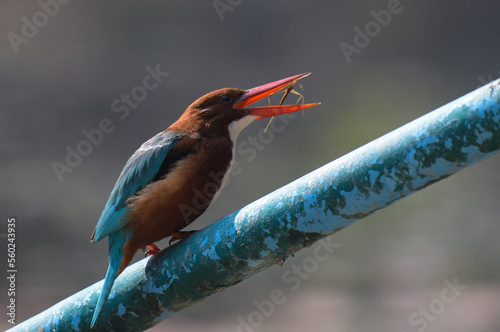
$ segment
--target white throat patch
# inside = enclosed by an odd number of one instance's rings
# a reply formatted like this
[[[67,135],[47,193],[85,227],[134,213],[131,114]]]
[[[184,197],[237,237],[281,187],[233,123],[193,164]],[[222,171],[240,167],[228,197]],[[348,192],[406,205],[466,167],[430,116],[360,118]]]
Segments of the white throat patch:
[[[233,144],[232,149],[232,158],[228,169],[222,180],[221,185],[219,189],[215,194],[212,200],[213,203],[220,194],[223,188],[226,184],[232,168],[234,161],[236,153],[237,148],[236,147],[236,141],[239,134],[242,130],[255,120],[257,119],[257,116],[246,116],[241,119],[233,122],[228,127],[230,138]]]
[[[230,138],[233,144],[233,158],[234,156],[235,147],[236,143],[236,140],[240,132],[251,123],[257,119],[257,116],[254,116],[248,115],[239,120],[233,122],[228,126]]]

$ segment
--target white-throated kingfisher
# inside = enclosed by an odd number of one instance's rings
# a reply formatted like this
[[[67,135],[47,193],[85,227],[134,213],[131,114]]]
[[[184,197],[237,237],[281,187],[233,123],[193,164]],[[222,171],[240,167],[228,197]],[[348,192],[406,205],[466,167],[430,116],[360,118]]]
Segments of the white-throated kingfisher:
[[[202,214],[218,195],[226,180],[235,155],[236,139],[241,130],[255,120],[301,110],[320,104],[284,105],[246,108],[251,104],[277,92],[311,73],[304,73],[247,90],[231,88],[220,89],[207,94],[192,103],[175,123],[143,144],[128,160],[112,191],[91,238],[91,242],[96,242],[109,235],[109,265],[101,292],[92,319],[91,328],[96,324],[112,288],[115,279],[129,264],[137,250],[151,247],[150,254],[160,250],[153,243],[169,236],[174,240],[182,239],[192,233],[180,231]],[[205,193],[206,201],[203,205],[195,201],[197,192]],[[190,207],[186,214],[186,207]]]

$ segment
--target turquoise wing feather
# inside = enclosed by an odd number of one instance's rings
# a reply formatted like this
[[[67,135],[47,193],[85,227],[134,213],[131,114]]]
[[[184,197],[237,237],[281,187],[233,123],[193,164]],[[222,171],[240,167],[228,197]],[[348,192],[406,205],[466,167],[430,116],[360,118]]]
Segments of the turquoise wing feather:
[[[128,222],[126,200],[134,195],[154,180],[158,173],[166,156],[176,143],[182,138],[186,136],[186,134],[170,131],[165,131],[158,134],[146,142],[130,157],[120,175],[112,191],[95,229],[91,241],[96,242],[124,227]]]

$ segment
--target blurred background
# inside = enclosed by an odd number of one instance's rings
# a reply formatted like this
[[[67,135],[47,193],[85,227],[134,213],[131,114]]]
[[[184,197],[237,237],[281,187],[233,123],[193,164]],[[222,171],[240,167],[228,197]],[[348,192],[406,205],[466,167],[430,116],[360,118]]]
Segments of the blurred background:
[[[220,197],[190,228],[198,229],[342,155],[499,77],[500,49],[498,43],[500,3],[489,1],[322,1],[190,1],[174,2],[140,1],[72,2],[1,1],[0,6],[0,155],[0,194],[2,262],[6,262],[6,218],[17,218],[17,322],[21,322],[104,277],[107,266],[107,240],[91,245],[88,241],[122,167],[139,145],[174,122],[189,104],[203,94],[222,87],[249,88],[310,70],[311,76],[301,80],[305,101],[323,103],[286,123],[284,130],[260,137],[262,147],[253,158],[241,154],[236,157],[241,171],[232,178]],[[281,279],[285,272],[312,255],[314,248],[304,249],[280,267],[275,266],[160,323],[152,331],[496,331],[500,331],[500,257],[499,156],[494,156],[352,225],[331,238],[339,247],[293,290]],[[66,164],[68,149],[74,149],[86,139],[84,132],[98,128],[102,120],[108,118],[113,127],[62,175],[54,170],[55,163]],[[274,289],[282,290],[286,300],[259,321],[255,304],[269,299]],[[267,121],[257,121],[239,135],[239,143],[261,135]],[[141,89],[149,69],[163,72],[152,90]],[[2,306],[8,302],[6,278],[2,278]],[[0,328],[10,327],[4,313]],[[240,324],[254,316],[253,326]],[[454,281],[462,286],[450,290]],[[440,298],[446,287],[448,298]],[[288,102],[295,102],[296,96],[290,95]]]

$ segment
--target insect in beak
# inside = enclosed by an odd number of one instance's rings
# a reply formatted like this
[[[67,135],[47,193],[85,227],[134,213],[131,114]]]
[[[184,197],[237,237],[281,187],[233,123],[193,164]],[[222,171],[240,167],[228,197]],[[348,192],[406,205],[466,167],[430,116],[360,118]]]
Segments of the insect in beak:
[[[303,105],[304,103],[304,96],[293,89],[296,84],[298,84],[303,92],[303,88],[302,85],[297,81],[299,80],[294,80],[284,91],[284,93],[278,105],[282,105],[286,98],[290,93],[292,93],[299,96],[299,97],[295,104],[296,106],[301,100]],[[274,118],[274,117],[275,116],[271,117],[263,133],[267,132],[268,129],[271,123]],[[283,92],[283,90],[280,90],[276,92],[272,94],[272,95]],[[270,96],[268,96],[269,103],[270,105]],[[304,111],[303,109],[302,114],[304,117]]]

